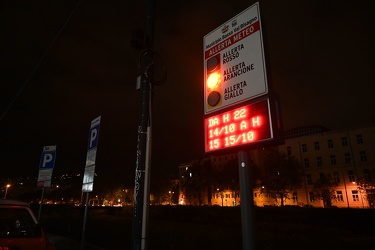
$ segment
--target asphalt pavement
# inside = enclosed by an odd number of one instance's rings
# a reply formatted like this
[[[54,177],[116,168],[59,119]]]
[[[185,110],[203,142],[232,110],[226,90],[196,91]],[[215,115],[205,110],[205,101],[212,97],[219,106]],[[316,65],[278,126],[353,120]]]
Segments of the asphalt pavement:
[[[57,250],[80,250],[82,249],[81,246],[82,243],[79,241],[67,238],[62,236],[51,234],[47,234],[47,236],[51,244],[55,246]],[[91,245],[92,244],[84,244],[84,250],[108,250],[105,248],[103,248]]]

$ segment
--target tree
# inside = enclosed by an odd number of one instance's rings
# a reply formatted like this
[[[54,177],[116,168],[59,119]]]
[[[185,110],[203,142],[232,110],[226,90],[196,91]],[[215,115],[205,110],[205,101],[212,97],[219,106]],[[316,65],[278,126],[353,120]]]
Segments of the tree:
[[[214,175],[212,170],[212,166],[210,158],[202,158],[204,159],[199,159],[192,161],[188,171],[184,177],[183,191],[186,198],[186,203],[190,205],[203,205],[206,199],[205,195],[207,195],[208,204],[211,204],[211,187],[214,179]]]
[[[280,199],[281,206],[284,206],[284,200],[292,198],[294,192],[301,186],[303,173],[302,169],[298,161],[293,157],[277,151],[267,150],[264,154],[264,165],[263,172],[261,178],[261,184],[263,188],[261,190],[262,193],[266,193],[276,197],[276,199]]]
[[[370,172],[370,170],[366,171],[365,176],[362,177],[357,180],[358,189],[361,193],[363,198],[367,200],[370,208],[374,208],[375,206],[375,171],[373,168]]]
[[[314,184],[313,192],[316,199],[323,200],[323,204],[324,208],[331,207],[332,207],[332,200],[337,198],[336,197],[336,188],[338,185],[330,174],[328,175],[321,174],[320,179],[317,180]]]
[[[212,186],[214,190],[220,190],[222,201],[224,198],[224,192],[227,191],[231,191],[233,197],[239,197],[239,184],[238,167],[238,163],[236,157],[235,159],[231,159],[226,162],[222,165],[222,168],[213,168],[212,171]]]
[[[150,195],[150,200],[151,204],[157,205],[164,204],[171,204],[169,203],[177,204],[178,202],[178,184],[176,183],[168,177],[154,177],[156,178],[151,178]]]

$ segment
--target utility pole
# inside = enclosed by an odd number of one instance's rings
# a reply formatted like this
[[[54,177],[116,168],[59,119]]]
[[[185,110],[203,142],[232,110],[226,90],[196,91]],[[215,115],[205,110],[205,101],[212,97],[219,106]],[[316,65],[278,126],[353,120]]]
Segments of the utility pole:
[[[154,29],[154,0],[148,0],[147,17],[147,31],[144,39],[145,51],[141,56],[140,60],[141,74],[137,83],[137,88],[140,92],[140,104],[137,141],[135,177],[134,200],[133,222],[132,233],[132,250],[142,250],[147,249],[148,212],[149,202],[149,184],[151,164],[151,121],[150,117],[151,107],[151,100],[152,78],[153,77],[151,69],[154,62],[152,50],[153,49]]]

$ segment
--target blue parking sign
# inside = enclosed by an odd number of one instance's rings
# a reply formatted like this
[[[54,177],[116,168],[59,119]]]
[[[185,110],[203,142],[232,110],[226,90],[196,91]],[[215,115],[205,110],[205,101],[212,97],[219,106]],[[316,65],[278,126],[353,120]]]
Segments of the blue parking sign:
[[[45,146],[42,153],[40,160],[39,169],[53,169],[55,164],[56,154],[56,146]]]
[[[93,127],[90,129],[88,145],[88,149],[96,148],[98,143],[99,133],[99,125],[98,125],[94,127]]]
[[[91,125],[89,133],[88,144],[88,150],[90,150],[97,147],[99,137],[99,133],[101,116],[99,116],[91,122]]]

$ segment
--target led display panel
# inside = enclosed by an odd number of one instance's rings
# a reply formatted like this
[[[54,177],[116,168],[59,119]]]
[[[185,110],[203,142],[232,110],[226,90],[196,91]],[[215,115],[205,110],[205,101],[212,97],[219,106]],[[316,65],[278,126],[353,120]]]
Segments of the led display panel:
[[[260,101],[235,108],[211,116],[207,116],[204,121],[205,131],[205,151],[210,152],[218,150],[227,149],[238,146],[247,145],[270,140],[274,137],[272,129],[272,125],[269,99],[265,99]]]

